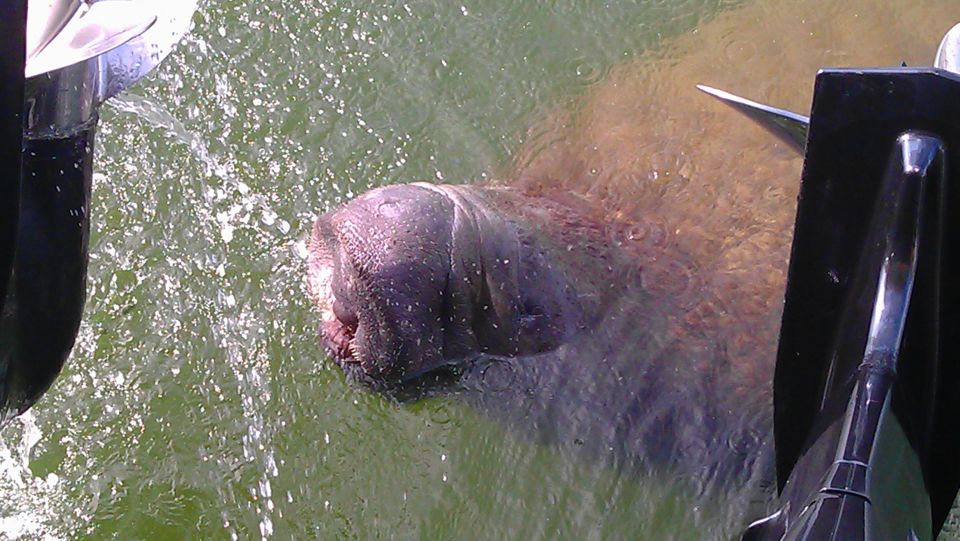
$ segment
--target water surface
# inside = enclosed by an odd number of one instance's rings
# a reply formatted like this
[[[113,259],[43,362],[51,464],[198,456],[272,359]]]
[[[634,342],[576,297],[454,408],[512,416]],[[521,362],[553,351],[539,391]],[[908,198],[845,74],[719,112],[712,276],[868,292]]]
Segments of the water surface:
[[[786,174],[767,192],[717,172],[768,167],[798,172],[796,159],[745,126],[726,139],[702,136],[718,124],[740,122],[691,92],[692,82],[706,82],[801,111],[807,107],[814,69],[822,65],[929,63],[942,33],[960,17],[960,5],[950,1],[748,2],[710,0],[618,2],[420,1],[309,1],[274,3],[232,0],[202,2],[189,37],[152,77],[104,108],[99,136],[87,309],[77,346],[60,379],[36,408],[4,430],[0,451],[0,536],[11,538],[155,538],[694,539],[729,536],[743,526],[746,509],[688,497],[664,478],[640,478],[516,435],[451,399],[437,398],[402,406],[349,384],[316,344],[317,317],[307,302],[303,284],[305,243],[314,216],[373,186],[418,180],[473,182],[543,173],[580,186],[596,175],[596,193],[626,172],[652,180],[616,197],[699,216],[733,228],[763,223],[773,232],[788,218],[796,178]],[[727,201],[704,215],[700,200]]]

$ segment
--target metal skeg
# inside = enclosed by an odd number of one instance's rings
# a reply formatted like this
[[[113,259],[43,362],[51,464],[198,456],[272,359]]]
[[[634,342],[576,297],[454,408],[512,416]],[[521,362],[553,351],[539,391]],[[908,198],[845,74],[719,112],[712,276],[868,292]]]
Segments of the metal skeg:
[[[698,89],[716,98],[755,121],[793,149],[803,154],[805,147],[809,125],[809,118],[800,114],[750,100],[734,94],[702,84],[697,84]],[[956,24],[943,38],[936,54],[933,66],[951,72],[960,74],[960,24]]]

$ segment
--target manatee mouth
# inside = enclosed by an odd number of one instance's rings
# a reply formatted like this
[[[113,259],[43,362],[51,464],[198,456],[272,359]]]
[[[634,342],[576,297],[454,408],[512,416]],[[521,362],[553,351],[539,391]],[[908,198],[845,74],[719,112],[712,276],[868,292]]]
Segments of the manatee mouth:
[[[324,321],[321,333],[324,345],[330,355],[341,363],[358,363],[353,354],[353,342],[358,328],[359,320],[356,312],[347,309],[338,299],[334,298],[332,304],[333,319]]]
[[[344,260],[350,261],[349,254],[342,248],[333,231],[326,228],[321,228],[318,222],[318,228],[326,231],[316,231],[311,243],[308,277],[308,290],[320,312],[321,322],[319,329],[320,344],[332,359],[350,378],[372,384],[380,372],[370,358],[365,360],[362,346],[358,343],[357,336],[361,329],[361,319],[357,310],[347,298],[350,294],[349,288],[345,287],[350,280],[345,275]]]
[[[361,320],[356,312],[345,307],[343,301],[337,298],[333,290],[333,281],[334,277],[333,258],[327,246],[311,246],[310,271],[307,278],[308,282],[307,286],[314,301],[320,309],[320,341],[327,353],[337,364],[346,369],[350,365],[360,364],[355,356],[353,343]]]

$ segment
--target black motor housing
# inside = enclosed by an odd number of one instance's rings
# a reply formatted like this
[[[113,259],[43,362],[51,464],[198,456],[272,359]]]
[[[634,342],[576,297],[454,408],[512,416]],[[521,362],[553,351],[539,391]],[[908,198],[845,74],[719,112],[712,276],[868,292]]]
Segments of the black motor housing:
[[[932,539],[940,531],[960,488],[960,340],[960,249],[960,140],[960,75],[933,68],[901,68],[880,70],[823,70],[817,76],[805,157],[774,384],[776,456],[781,508],[773,515],[750,526],[743,539]]]

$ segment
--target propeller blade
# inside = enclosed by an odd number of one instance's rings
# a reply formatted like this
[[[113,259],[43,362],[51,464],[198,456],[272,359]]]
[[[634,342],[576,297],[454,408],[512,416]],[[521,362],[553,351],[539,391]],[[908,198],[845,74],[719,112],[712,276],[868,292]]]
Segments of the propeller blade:
[[[144,14],[143,6],[135,2],[119,1],[104,1],[90,5],[84,4],[72,14],[72,18],[53,36],[28,59],[25,68],[25,76],[29,78],[75,64],[103,54],[124,44],[148,30],[157,21],[157,16],[151,13]],[[58,17],[63,13],[53,13]],[[57,21],[51,20],[51,25]]]
[[[804,152],[809,124],[809,117],[749,100],[722,90],[717,89],[704,85],[697,85],[698,89],[718,99],[742,113],[759,124],[793,149],[802,155]]]

